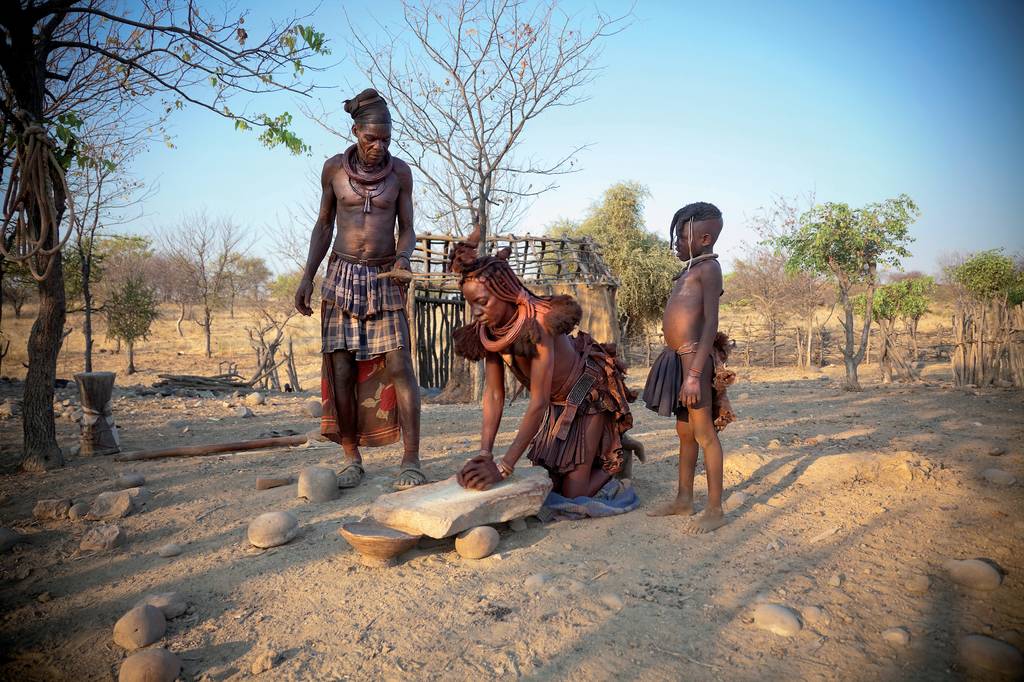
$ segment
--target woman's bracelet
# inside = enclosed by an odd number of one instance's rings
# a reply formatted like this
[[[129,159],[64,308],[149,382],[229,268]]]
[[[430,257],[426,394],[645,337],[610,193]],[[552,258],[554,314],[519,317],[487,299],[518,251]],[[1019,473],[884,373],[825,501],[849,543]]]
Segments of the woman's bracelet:
[[[514,471],[514,467],[507,465],[502,458],[501,460],[497,460],[496,465],[498,469],[500,475],[503,480],[509,477]]]
[[[692,367],[688,369],[688,373],[692,376],[697,377],[701,377],[702,375],[702,369]]]

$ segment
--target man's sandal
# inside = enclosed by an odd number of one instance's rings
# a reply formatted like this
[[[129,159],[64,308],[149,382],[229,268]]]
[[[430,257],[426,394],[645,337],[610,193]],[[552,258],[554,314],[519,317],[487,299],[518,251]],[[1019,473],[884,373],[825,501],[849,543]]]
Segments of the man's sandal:
[[[360,462],[349,462],[339,471],[337,479],[339,488],[353,488],[357,486],[362,482],[365,472],[364,468]]]
[[[394,488],[400,491],[415,487],[427,483],[427,478],[421,470],[418,465],[403,465],[394,483]]]

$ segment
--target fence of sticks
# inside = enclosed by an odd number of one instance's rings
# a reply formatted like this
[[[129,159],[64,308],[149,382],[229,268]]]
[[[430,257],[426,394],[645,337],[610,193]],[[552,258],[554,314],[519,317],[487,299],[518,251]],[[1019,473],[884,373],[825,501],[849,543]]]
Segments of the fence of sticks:
[[[505,247],[511,248],[510,266],[531,290],[541,295],[570,294],[577,299],[584,311],[580,327],[602,342],[620,342],[614,294],[618,284],[593,241],[587,238],[536,236],[496,235],[486,241],[487,251],[492,254]],[[446,271],[452,250],[460,238],[448,235],[424,234],[418,236],[411,264],[415,276],[409,290],[408,307],[414,362],[421,386],[425,388],[444,388],[450,376],[453,362],[452,332],[467,320],[457,277]]]

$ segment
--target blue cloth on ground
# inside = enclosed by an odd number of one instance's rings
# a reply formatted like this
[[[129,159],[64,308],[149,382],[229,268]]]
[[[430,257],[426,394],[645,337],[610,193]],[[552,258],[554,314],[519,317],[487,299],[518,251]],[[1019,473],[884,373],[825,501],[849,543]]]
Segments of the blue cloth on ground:
[[[581,496],[574,498],[567,498],[555,492],[549,493],[544,503],[541,516],[546,520],[579,519],[589,517],[605,517],[623,514],[632,511],[638,507],[640,503],[638,495],[630,482],[612,478],[593,497]]]

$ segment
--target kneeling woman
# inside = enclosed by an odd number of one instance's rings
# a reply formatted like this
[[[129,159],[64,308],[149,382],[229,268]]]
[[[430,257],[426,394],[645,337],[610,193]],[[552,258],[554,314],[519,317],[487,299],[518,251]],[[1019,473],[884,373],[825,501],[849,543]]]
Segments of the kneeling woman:
[[[614,347],[599,344],[582,330],[570,338],[569,334],[581,319],[581,308],[571,296],[537,296],[526,288],[507,263],[507,249],[495,256],[477,257],[473,236],[456,247],[450,267],[461,276],[461,290],[472,312],[473,322],[454,332],[455,353],[472,360],[486,360],[480,454],[469,461],[458,474],[457,481],[466,488],[485,489],[512,474],[519,459],[529,446],[528,459],[548,470],[554,482],[554,491],[568,498],[595,495],[623,466],[623,434],[633,425],[629,404],[637,395],[623,384],[624,368],[615,356]],[[531,396],[516,437],[502,458],[495,460],[492,450],[503,412],[506,366]]]

